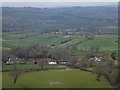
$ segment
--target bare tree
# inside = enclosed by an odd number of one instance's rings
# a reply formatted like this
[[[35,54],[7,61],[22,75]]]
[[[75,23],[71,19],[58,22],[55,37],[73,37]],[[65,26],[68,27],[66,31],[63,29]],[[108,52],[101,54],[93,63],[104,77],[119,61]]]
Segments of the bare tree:
[[[85,58],[85,57],[81,60],[80,61],[80,69],[85,69],[90,66],[89,63],[88,58]]]
[[[50,50],[50,52],[51,58],[56,60],[56,62],[57,60],[59,65],[61,59],[62,59],[66,60],[64,59],[68,60],[70,56],[70,53],[68,49],[67,48],[63,48],[57,47],[55,48]]]
[[[2,53],[2,62],[3,64],[6,63],[6,60],[7,62],[10,56],[10,52],[5,50],[3,50]]]
[[[75,67],[78,62],[79,64],[79,60],[78,57],[74,56],[75,57],[71,57],[69,61],[70,65],[73,67]]]
[[[10,74],[13,78],[13,83],[16,84],[16,82],[20,76],[24,73],[24,71],[17,68],[17,62],[16,64],[15,56],[11,56],[12,61],[14,62],[13,65],[13,69]]]

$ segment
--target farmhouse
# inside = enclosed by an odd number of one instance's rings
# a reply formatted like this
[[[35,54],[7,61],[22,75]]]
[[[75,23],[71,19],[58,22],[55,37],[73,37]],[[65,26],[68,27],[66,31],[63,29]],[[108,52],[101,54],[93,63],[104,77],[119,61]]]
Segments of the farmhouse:
[[[58,63],[54,61],[51,61],[47,63],[50,65],[56,65]]]
[[[10,57],[6,63],[8,65],[9,63],[9,65],[14,63],[10,60],[12,59]]]
[[[104,59],[104,55],[102,54],[97,54],[95,57],[95,61],[102,61]]]
[[[96,57],[95,55],[95,61],[101,61],[102,59],[102,57]]]
[[[48,64],[51,65],[56,65],[57,63],[57,62],[51,59],[47,60]]]
[[[68,61],[66,60],[61,60],[60,63],[62,65],[66,65]]]

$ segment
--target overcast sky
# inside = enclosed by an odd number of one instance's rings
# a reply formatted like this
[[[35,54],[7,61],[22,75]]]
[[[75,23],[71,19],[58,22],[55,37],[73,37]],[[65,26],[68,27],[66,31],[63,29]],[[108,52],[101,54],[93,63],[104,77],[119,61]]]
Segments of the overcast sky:
[[[113,5],[117,5],[117,4],[119,0],[2,0],[2,6],[9,7],[62,7],[77,6],[106,6]]]
[[[120,0],[2,0],[2,2],[118,2]]]

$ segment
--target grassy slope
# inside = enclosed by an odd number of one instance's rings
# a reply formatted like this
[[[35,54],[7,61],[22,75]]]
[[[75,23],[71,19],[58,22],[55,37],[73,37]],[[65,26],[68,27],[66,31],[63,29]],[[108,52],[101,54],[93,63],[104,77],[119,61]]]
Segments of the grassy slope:
[[[84,42],[78,45],[78,50],[82,50],[80,49],[84,50],[88,50],[90,47],[94,47],[99,46],[101,51],[111,51],[118,50],[118,46],[117,42],[116,42],[118,38],[116,37],[118,36],[111,35],[113,36],[109,35],[103,35],[99,36],[95,36],[97,37],[95,39]]]
[[[91,73],[78,70],[49,70],[51,71],[35,72],[29,72],[24,74],[18,79],[17,84],[16,86],[13,85],[12,82],[12,77],[10,77],[8,71],[7,73],[3,73],[3,87],[22,87],[31,88],[35,87],[33,88],[110,88],[111,86],[109,84],[106,80],[102,78],[102,80],[101,81],[97,81],[95,75]],[[60,82],[64,83],[60,85],[52,85],[48,83],[50,82]]]
[[[33,33],[35,32],[31,33],[32,32],[28,33],[19,33],[21,34],[17,33],[17,34],[13,32],[14,33],[3,33],[3,45],[4,49],[7,49],[17,47],[24,46],[32,44],[39,44],[46,45],[50,45],[54,44],[57,45],[61,44],[61,42],[66,40],[70,38],[66,38],[62,36],[64,35],[57,35],[49,34],[45,34]]]
[[[50,34],[41,34],[33,32],[20,33],[16,32],[12,32],[8,33],[3,33],[3,48],[6,49],[22,46],[30,45],[31,44],[36,44],[49,45],[56,44],[54,45],[59,45],[63,47],[64,46],[68,46],[73,45],[77,43],[78,43],[84,39],[82,38],[75,38],[69,42],[65,43],[66,44],[61,44],[61,42],[66,40],[70,38],[71,37],[64,37],[64,35],[56,34],[58,35]],[[87,49],[86,50],[90,47],[92,46],[97,47],[95,46],[100,46],[101,51],[107,51],[118,50],[118,46],[117,42],[116,42],[118,38],[117,35],[98,35],[94,37],[97,37],[93,40],[90,40],[79,44],[78,46],[78,50],[83,50]],[[26,37],[27,36],[29,37]],[[21,38],[23,39],[20,39]]]

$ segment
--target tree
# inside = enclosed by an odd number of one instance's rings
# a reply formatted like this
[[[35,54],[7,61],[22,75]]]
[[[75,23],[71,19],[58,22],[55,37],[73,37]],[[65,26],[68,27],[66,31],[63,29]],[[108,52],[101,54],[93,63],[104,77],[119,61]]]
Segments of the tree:
[[[69,62],[72,67],[78,67],[79,63],[79,58],[75,56],[72,57],[71,56]]]
[[[64,48],[56,47],[52,49],[51,49],[49,53],[51,58],[56,60],[58,63],[59,64],[61,63],[59,62],[63,59],[64,60],[68,60],[70,56],[70,53],[68,48]]]
[[[95,66],[94,71],[97,75],[97,80],[100,81],[100,77],[103,75],[104,75],[106,67],[106,62],[105,64],[102,60],[101,62],[96,62]]]
[[[42,61],[45,60],[42,58],[48,58],[49,47],[41,45],[37,45],[39,44],[35,45],[32,45],[25,47],[16,48],[11,50],[11,53],[17,57],[20,58],[25,58],[25,59],[29,58],[33,58],[35,60],[36,64],[38,60],[42,60],[40,62],[41,66],[42,70],[43,69],[44,63],[46,61]]]
[[[32,58],[37,59],[36,62],[38,60],[42,70],[43,68],[44,70],[44,66],[46,62],[46,59],[44,58],[48,58],[49,53],[48,55],[49,49],[49,47],[40,45],[34,45],[33,47],[32,45],[28,51],[28,57]]]
[[[16,82],[21,75],[22,75],[24,71],[17,68],[17,64],[15,58],[15,56],[11,56],[12,61],[14,62],[13,65],[13,70],[11,71],[11,75],[13,78],[13,83],[16,84]]]
[[[114,61],[115,60],[117,59],[117,54],[114,52],[112,52],[111,57]]]
[[[94,47],[90,47],[86,54],[86,56],[88,59],[95,56]]]
[[[80,69],[85,69],[90,66],[89,63],[88,58],[85,58],[84,56],[84,58],[80,60]]]
[[[98,62],[97,61],[94,69],[94,71],[97,75],[97,80],[99,81],[101,76],[104,76],[110,83],[110,84],[115,86],[118,87],[120,83],[119,80],[120,80],[119,76],[118,72],[119,74],[118,68],[114,67],[114,61],[109,59],[104,61]]]
[[[19,58],[27,58],[28,54],[29,47],[19,47],[11,49],[10,53],[11,51],[11,55],[12,54],[18,57]]]
[[[10,52],[6,50],[3,50],[2,53],[2,62],[3,64],[7,62],[10,56]]]

